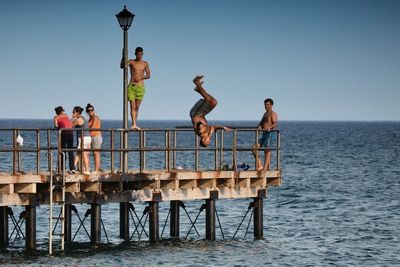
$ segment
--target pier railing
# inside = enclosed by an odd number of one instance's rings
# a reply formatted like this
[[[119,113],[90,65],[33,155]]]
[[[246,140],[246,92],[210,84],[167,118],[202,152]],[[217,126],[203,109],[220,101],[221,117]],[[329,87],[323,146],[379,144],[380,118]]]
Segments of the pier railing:
[[[199,138],[191,128],[153,129],[144,129],[137,131],[118,129],[79,129],[79,131],[92,130],[101,131],[103,139],[102,149],[77,149],[76,136],[74,132],[75,148],[61,148],[61,133],[66,129],[30,129],[18,128],[16,129],[0,129],[0,172],[10,172],[14,174],[22,172],[33,172],[38,174],[44,171],[50,171],[50,159],[49,154],[57,154],[58,162],[65,161],[65,155],[70,151],[77,153],[85,151],[101,151],[102,169],[107,169],[110,173],[123,172],[122,165],[124,153],[128,154],[128,172],[141,172],[155,170],[168,172],[172,170],[181,169],[194,171],[209,170],[235,170],[242,163],[249,165],[250,169],[256,169],[259,153],[267,150],[271,152],[271,170],[280,170],[280,130],[271,131],[271,142],[268,147],[255,147],[263,131],[256,128],[236,128],[229,131],[218,130],[213,136],[211,144],[206,148],[199,146]],[[127,134],[128,145],[124,148],[123,142],[124,134]],[[62,170],[59,163],[58,173],[61,174]],[[22,143],[20,137],[24,138]]]

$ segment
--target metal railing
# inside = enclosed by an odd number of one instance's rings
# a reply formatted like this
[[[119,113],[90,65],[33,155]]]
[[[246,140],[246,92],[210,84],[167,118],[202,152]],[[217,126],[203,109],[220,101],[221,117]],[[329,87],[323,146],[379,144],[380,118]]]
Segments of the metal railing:
[[[271,151],[271,169],[280,170],[280,130],[271,131],[273,144],[266,147],[254,147],[258,140],[263,130],[252,128],[235,128],[228,132],[219,129],[214,135],[211,144],[206,148],[200,147],[198,137],[191,128],[154,129],[150,128],[137,131],[118,129],[72,129],[72,131],[88,131],[92,130],[101,131],[103,138],[103,144],[101,149],[77,149],[75,144],[75,148],[61,148],[61,134],[65,129],[58,130],[54,129],[0,129],[0,172],[5,172],[4,168],[10,166],[12,173],[33,171],[37,174],[44,170],[50,171],[50,164],[49,159],[46,155],[51,152],[58,154],[58,162],[63,161],[65,166],[65,154],[71,150],[75,153],[100,151],[102,163],[111,173],[122,172],[122,164],[124,152],[128,158],[128,170],[142,172],[148,170],[161,170],[169,172],[174,169],[181,169],[198,171],[205,170],[224,170],[228,165],[228,169],[235,170],[239,162],[254,163],[254,169],[256,168],[259,152],[267,150]],[[123,142],[124,133],[128,135],[128,145],[124,149]],[[19,134],[25,139],[22,146],[16,141]],[[27,154],[34,154],[33,158],[28,159],[28,163],[24,161]],[[60,176],[62,171],[59,166],[58,173]],[[76,143],[76,136],[74,132],[74,139]]]

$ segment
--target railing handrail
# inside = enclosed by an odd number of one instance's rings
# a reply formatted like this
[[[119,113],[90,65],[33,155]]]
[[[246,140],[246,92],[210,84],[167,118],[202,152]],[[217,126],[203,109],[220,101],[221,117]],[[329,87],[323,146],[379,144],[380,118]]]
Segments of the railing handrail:
[[[277,155],[276,160],[276,169],[280,170],[280,129],[274,129],[269,131],[276,134],[276,145],[270,145],[267,147],[257,147],[238,144],[238,134],[241,132],[255,132],[255,138],[252,143],[258,142],[259,133],[267,130],[254,127],[234,127],[231,131],[217,130],[213,138],[214,144],[206,148],[198,146],[198,138],[191,127],[177,127],[173,128],[144,128],[138,131],[134,130],[118,128],[73,128],[67,129],[45,128],[12,128],[0,129],[0,131],[14,131],[14,139],[11,146],[0,147],[0,152],[13,152],[14,161],[17,159],[20,165],[20,159],[19,155],[22,151],[26,153],[33,152],[37,152],[37,171],[39,174],[40,156],[40,152],[58,151],[59,156],[63,153],[71,151],[76,152],[98,151],[111,153],[111,169],[114,170],[114,153],[120,153],[139,152],[140,171],[144,170],[146,166],[146,153],[157,152],[165,152],[165,169],[169,170],[176,167],[176,152],[194,151],[195,155],[195,171],[199,169],[198,161],[200,156],[198,152],[203,151],[214,152],[214,167],[216,170],[221,168],[224,157],[224,153],[231,152],[232,156],[231,166],[235,167],[238,159],[237,154],[240,152],[250,151],[257,152],[256,161],[258,160],[258,152],[265,150],[275,151]],[[61,134],[65,131],[80,132],[82,137],[84,132],[99,131],[103,133],[110,132],[110,137],[109,148],[92,149],[76,148],[61,148],[60,141]],[[22,147],[17,145],[15,139],[18,133],[27,132],[36,132],[36,142],[33,147],[26,146]],[[195,137],[195,145],[191,145],[179,146],[176,139],[176,135],[183,132],[192,132]],[[156,144],[149,147],[146,142],[147,138],[145,134],[149,132],[158,132],[165,135]],[[122,147],[122,136],[125,132],[129,135],[135,134],[135,138],[139,138],[136,145],[132,146],[132,144],[126,148]],[[47,132],[47,145],[42,146],[40,143],[41,132]],[[232,137],[229,142],[232,145],[227,145],[226,138],[229,134]],[[52,145],[54,141],[53,137],[57,137],[57,145]],[[14,162],[13,169],[13,174],[17,170]],[[114,146],[119,141],[120,146]],[[55,134],[51,137],[50,134]]]

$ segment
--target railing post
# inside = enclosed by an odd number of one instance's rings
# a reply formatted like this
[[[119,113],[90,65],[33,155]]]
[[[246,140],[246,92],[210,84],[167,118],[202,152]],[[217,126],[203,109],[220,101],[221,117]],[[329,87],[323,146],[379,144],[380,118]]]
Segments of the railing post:
[[[195,171],[198,171],[199,169],[199,148],[198,139],[199,139],[196,133],[195,136]]]
[[[110,170],[112,174],[114,173],[115,157],[114,152],[115,154],[114,148],[115,150],[114,143],[114,129],[112,129],[110,135],[110,145],[111,149],[110,156],[111,161],[110,164]]]
[[[277,135],[277,159],[276,170],[280,170],[280,154],[281,138],[280,131],[276,131]]]
[[[219,166],[218,161],[218,132],[215,132],[214,141],[215,141],[214,154],[214,170],[218,170],[218,164]]]
[[[36,174],[39,174],[40,172],[40,130],[36,130],[36,144],[37,150],[36,165],[37,169],[36,167]]]
[[[232,152],[232,170],[236,170],[237,162],[236,163],[237,159],[236,151],[237,147],[237,131],[235,128],[234,133],[233,140],[232,147],[233,145]]]
[[[221,134],[220,149],[220,159],[219,163],[220,163],[219,169],[223,168],[222,167],[222,165],[224,158],[224,131],[222,131]]]
[[[174,130],[173,139],[173,146],[174,150],[173,151],[173,168],[176,169],[176,145],[177,137],[176,130]]]
[[[165,130],[165,168],[169,173],[170,169],[170,135],[169,130]]]
[[[259,158],[259,151],[258,147],[259,143],[258,145],[259,136],[259,132],[260,131],[256,130],[255,141],[255,148],[253,154],[254,152],[255,158],[255,169],[259,168],[261,166],[258,166]]]
[[[13,175],[17,174],[16,173],[17,167],[17,154],[18,156],[17,148],[17,144],[16,140],[17,136],[17,130],[15,129],[13,129]]]

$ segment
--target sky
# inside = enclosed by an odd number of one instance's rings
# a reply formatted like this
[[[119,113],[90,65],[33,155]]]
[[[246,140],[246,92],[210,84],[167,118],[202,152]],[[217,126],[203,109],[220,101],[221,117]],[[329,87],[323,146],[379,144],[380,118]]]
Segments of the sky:
[[[151,78],[145,81],[146,93],[139,112],[139,120],[189,120],[189,110],[200,97],[193,89],[192,77],[199,74],[206,76],[204,86],[218,101],[218,106],[207,116],[208,120],[260,120],[264,112],[263,99],[272,97],[279,120],[399,121],[400,110],[400,1],[394,0],[191,0],[82,1],[0,0],[0,118],[33,119],[53,118],[55,106],[62,105],[69,115],[74,106],[92,104],[101,118],[123,120],[123,72],[119,67],[123,43],[123,33],[115,16],[125,5],[135,16],[128,37],[130,58],[134,58],[134,49],[138,46],[144,47],[144,58],[150,65]]]

